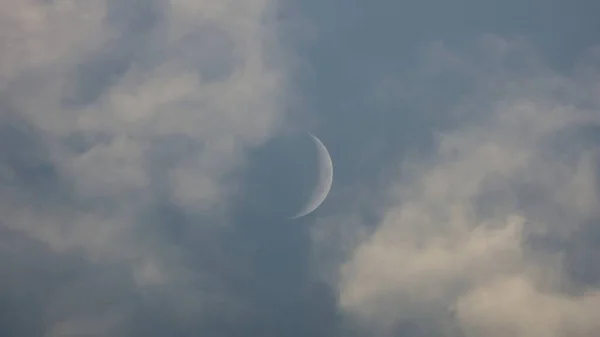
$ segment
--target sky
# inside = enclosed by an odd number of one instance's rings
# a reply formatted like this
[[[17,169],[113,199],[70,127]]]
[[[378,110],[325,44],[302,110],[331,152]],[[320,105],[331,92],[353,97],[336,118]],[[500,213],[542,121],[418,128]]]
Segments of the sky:
[[[253,0],[1,0],[0,11],[0,337],[138,336],[493,337],[596,337],[600,332],[600,197],[600,41],[599,2],[594,0],[457,1]],[[288,219],[310,192],[318,172],[314,149],[307,145],[308,133],[316,134],[328,148],[334,164],[334,183],[326,200],[315,212],[295,220]]]

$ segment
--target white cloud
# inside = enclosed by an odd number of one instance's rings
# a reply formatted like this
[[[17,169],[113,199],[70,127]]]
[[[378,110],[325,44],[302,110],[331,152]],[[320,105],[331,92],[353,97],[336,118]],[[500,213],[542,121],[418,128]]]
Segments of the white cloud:
[[[111,31],[102,28],[102,21],[106,13],[106,2],[97,0],[83,2],[68,0],[45,2],[33,0],[23,1],[3,1],[0,5],[0,25],[2,33],[0,33],[0,45],[2,52],[0,56],[0,88],[5,89],[8,81],[19,76],[22,71],[52,63],[59,65],[73,61],[74,53],[86,52],[111,35]]]
[[[2,83],[10,93],[8,99],[15,113],[4,116],[8,123],[22,119],[41,135],[50,161],[59,169],[58,174],[70,183],[81,199],[101,197],[124,203],[122,211],[135,213],[129,206],[140,206],[138,200],[149,198],[153,188],[149,174],[148,157],[153,149],[152,141],[161,137],[183,137],[197,146],[173,163],[168,182],[174,199],[186,207],[210,208],[213,203],[226,201],[221,188],[231,188],[219,183],[220,177],[239,164],[243,149],[266,139],[281,117],[281,98],[285,85],[285,69],[282,63],[274,63],[266,53],[275,48],[272,27],[262,24],[264,15],[276,4],[266,1],[213,3],[209,2],[174,1],[165,7],[164,20],[146,34],[146,52],[165,56],[156,58],[134,55],[126,72],[102,93],[97,100],[85,106],[64,104],[64,98],[75,94],[82,84],[72,74],[78,72],[92,57],[110,54],[105,37],[120,38],[117,29],[106,21],[108,3],[93,0],[87,6],[71,1],[62,0],[47,3],[12,1],[3,2],[7,41],[16,45],[3,51],[2,56],[11,59],[0,64],[10,71],[11,75],[4,77]],[[203,56],[219,51],[225,53],[207,59],[234,57],[226,76],[213,81],[207,80],[197,71]],[[208,33],[200,46],[179,44],[187,35]],[[184,63],[180,56],[187,52],[199,59]],[[233,49],[210,48],[233,40]],[[19,49],[25,55],[17,56],[7,55]]]
[[[434,319],[447,325],[439,333],[450,333],[452,326],[468,336],[570,336],[575,335],[590,336],[599,331],[591,308],[598,304],[595,292],[576,296],[559,286],[570,280],[563,266],[561,253],[531,252],[527,239],[533,234],[566,237],[577,230],[582,222],[592,220],[597,214],[593,205],[597,205],[596,164],[593,145],[581,150],[574,145],[582,139],[569,139],[558,150],[556,141],[567,129],[600,124],[598,105],[581,106],[581,102],[593,101],[594,97],[577,90],[586,86],[577,78],[564,78],[549,72],[532,55],[528,47],[522,54],[522,43],[499,43],[483,43],[484,50],[476,55],[493,55],[493,60],[476,58],[471,72],[477,74],[478,92],[455,109],[465,109],[472,118],[455,129],[439,133],[437,140],[437,150],[428,158],[406,158],[396,182],[385,193],[389,204],[371,236],[362,240],[339,266],[339,305],[346,312],[381,334],[393,334],[394,329],[411,320]],[[523,58],[523,64],[533,64],[537,71],[520,76],[507,68],[499,54]],[[462,69],[470,58],[445,50],[436,59],[437,67],[460,65]],[[328,224],[339,229],[346,224]],[[571,156],[569,161],[562,157],[566,152]],[[327,241],[316,246],[337,243]]]
[[[464,328],[465,336],[504,336],[509,333],[514,336],[531,337],[549,336],[553,337],[566,336],[596,336],[600,328],[599,320],[600,316],[597,309],[600,305],[600,292],[596,291],[577,296],[571,296],[554,291],[542,289],[529,278],[517,275],[508,277],[498,277],[493,281],[474,288],[463,297],[457,301],[456,312],[457,318]]]
[[[140,287],[162,287],[169,306],[192,322],[212,304],[229,300],[200,267],[189,270],[181,251],[167,238],[155,238],[153,219],[145,220],[142,216],[160,198],[173,202],[185,212],[196,213],[219,224],[222,210],[228,206],[236,181],[229,175],[243,163],[245,148],[265,141],[279,125],[282,118],[288,64],[280,57],[285,51],[276,39],[277,29],[273,16],[277,2],[264,0],[242,1],[84,1],[9,1],[0,3],[0,55],[1,125],[27,141],[27,149],[16,143],[13,157],[2,157],[0,202],[1,208],[0,225],[39,241],[60,256],[79,253],[94,266],[114,265],[114,273],[123,273]],[[98,322],[71,323],[67,312],[64,322],[47,321],[50,336],[93,330],[109,334],[97,326]],[[51,166],[46,177],[54,186],[26,185],[26,169]],[[79,304],[73,303],[66,311],[77,312]],[[184,301],[183,291],[196,299]],[[210,226],[198,220],[195,226]],[[45,303],[51,312],[52,303]]]

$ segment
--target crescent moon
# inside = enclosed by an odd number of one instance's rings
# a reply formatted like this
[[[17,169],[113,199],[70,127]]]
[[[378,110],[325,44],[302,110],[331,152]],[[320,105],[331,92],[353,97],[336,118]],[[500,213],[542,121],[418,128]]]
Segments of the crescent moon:
[[[319,207],[326,198],[331,188],[333,180],[333,165],[331,157],[326,147],[316,136],[311,133],[309,133],[317,148],[318,154],[318,159],[319,173],[318,180],[312,192],[308,202],[305,205],[298,213],[289,219],[296,219],[302,217],[311,213]]]

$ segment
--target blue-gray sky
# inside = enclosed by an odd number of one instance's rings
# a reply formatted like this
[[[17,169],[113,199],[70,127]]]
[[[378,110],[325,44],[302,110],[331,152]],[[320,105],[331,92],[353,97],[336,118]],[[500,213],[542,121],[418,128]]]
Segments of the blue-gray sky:
[[[244,336],[519,337],[599,336],[600,332],[600,227],[598,174],[600,162],[600,3],[596,1],[495,1],[213,0],[4,0],[0,8],[0,336]],[[309,132],[318,135],[331,152],[335,170],[332,192],[317,211],[296,221],[286,219],[308,193],[316,174],[314,154],[301,137]]]

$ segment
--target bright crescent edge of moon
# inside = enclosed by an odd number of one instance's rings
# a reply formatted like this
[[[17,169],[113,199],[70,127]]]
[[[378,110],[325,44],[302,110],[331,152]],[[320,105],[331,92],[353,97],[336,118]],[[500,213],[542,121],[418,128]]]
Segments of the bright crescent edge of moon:
[[[301,210],[295,215],[289,218],[292,219],[296,219],[308,215],[318,208],[326,198],[331,188],[333,180],[333,165],[331,157],[326,147],[316,136],[311,133],[308,133],[316,144],[318,151],[319,178],[309,200]]]

